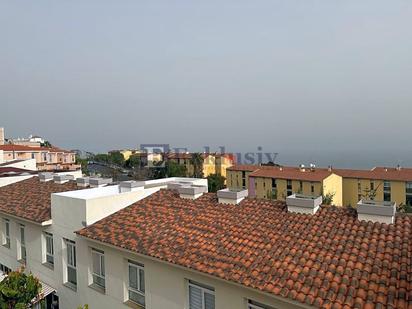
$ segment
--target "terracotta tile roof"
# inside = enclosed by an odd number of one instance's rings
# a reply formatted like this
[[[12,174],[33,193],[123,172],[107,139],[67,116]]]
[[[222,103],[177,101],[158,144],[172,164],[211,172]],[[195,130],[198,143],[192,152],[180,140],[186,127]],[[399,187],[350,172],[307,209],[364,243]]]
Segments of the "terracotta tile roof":
[[[31,152],[42,152],[40,151],[49,152],[56,152],[73,153],[73,152],[56,147],[42,147],[32,146],[34,147],[29,146],[12,144],[7,144],[3,145],[0,145],[0,150],[7,151],[12,151]]]
[[[341,176],[345,178],[352,178],[382,180],[405,181],[412,181],[412,168],[402,168],[399,170],[395,169],[397,168],[376,167],[374,169],[368,170],[343,169],[333,169],[334,173]]]
[[[234,171],[245,171],[252,172],[257,170],[262,167],[261,166],[248,164],[237,164],[232,166],[228,168],[227,169],[227,170]]]
[[[1,167],[0,165],[0,177],[14,176],[24,174],[36,174],[39,172],[35,171],[29,170],[13,167]]]
[[[323,180],[333,173],[323,168],[315,168],[313,171],[306,167],[305,171],[301,171],[299,167],[285,167],[267,166],[263,166],[249,175],[251,177],[260,177],[273,178],[286,179],[308,181],[318,181],[318,182]]]
[[[38,223],[50,220],[51,218],[51,194],[61,192],[76,190],[78,189],[75,182],[71,181],[63,184],[56,184],[52,181],[44,182],[40,182],[37,176],[32,178],[8,185],[0,188],[0,212],[15,216]]]
[[[275,295],[322,308],[411,308],[412,298],[411,290],[412,226],[412,217],[397,217],[395,224],[387,225],[356,220],[356,210],[324,206],[313,216],[287,212],[283,202],[247,198],[238,205],[217,204],[216,194],[208,193],[195,200],[181,199],[174,190],[162,190],[92,225],[77,232],[79,235],[207,274]]]

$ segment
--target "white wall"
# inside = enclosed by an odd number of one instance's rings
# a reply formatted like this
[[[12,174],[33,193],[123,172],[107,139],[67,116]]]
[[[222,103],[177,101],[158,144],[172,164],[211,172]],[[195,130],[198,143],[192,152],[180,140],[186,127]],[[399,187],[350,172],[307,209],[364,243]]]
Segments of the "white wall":
[[[4,161],[4,155],[3,150],[0,150],[0,163],[1,165]],[[1,141],[1,136],[0,139]],[[1,146],[1,142],[0,144]]]
[[[34,159],[29,159],[25,160],[16,162],[9,162],[11,163],[7,164],[7,167],[13,167],[18,168],[35,171],[37,170],[36,164],[36,160]]]
[[[27,175],[25,176],[16,176],[0,177],[0,187],[1,187],[14,183],[24,180],[29,179],[27,178],[36,177],[32,175]]]

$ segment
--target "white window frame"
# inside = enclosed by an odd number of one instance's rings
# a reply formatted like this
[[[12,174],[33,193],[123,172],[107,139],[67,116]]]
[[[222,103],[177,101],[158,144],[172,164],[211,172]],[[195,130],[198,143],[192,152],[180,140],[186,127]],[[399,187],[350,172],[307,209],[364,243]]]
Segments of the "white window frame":
[[[138,294],[144,297],[144,300],[146,304],[145,290],[144,292],[140,289],[142,289],[141,284],[140,270],[142,270],[145,275],[144,265],[143,265],[139,263],[128,260],[127,269],[128,274],[127,297],[128,300],[141,306],[141,305],[130,299],[129,292],[130,291],[134,293]],[[137,279],[138,289],[136,289],[130,286],[130,272],[129,268],[134,266],[137,270],[138,277]],[[144,282],[144,286],[146,287],[146,285]]]
[[[66,264],[67,269],[66,270],[67,277],[66,279],[67,283],[72,285],[77,286],[77,268],[76,249],[76,243],[73,241],[68,239],[64,239],[66,247],[66,257],[67,259]],[[69,279],[69,268],[75,271],[76,279],[76,283],[70,282]],[[71,252],[72,259],[71,263],[69,257],[69,252]]]
[[[92,248],[91,250],[92,258],[92,267],[91,271],[92,275],[92,283],[100,287],[105,288],[106,284],[105,279],[105,260],[104,252],[100,250]],[[94,254],[98,256],[99,258],[99,267],[100,273],[95,273],[94,270],[95,266],[94,264],[94,260],[93,256]],[[95,276],[101,279],[102,279],[104,284],[102,285],[96,281],[95,280],[94,278]]]
[[[54,265],[54,247],[53,234],[46,232],[44,232],[45,246],[45,263],[52,265]],[[50,240],[51,248],[51,252],[49,252],[48,247],[48,240]],[[52,257],[51,258],[53,262],[48,261],[48,257]]]
[[[214,289],[205,287],[199,283],[194,282],[190,280],[189,279],[188,286],[188,300],[187,298],[188,304],[188,308],[191,309],[190,306],[190,287],[196,288],[201,290],[202,300],[202,309],[205,309],[205,293],[212,295],[215,297],[215,293]],[[216,306],[215,307],[216,309]]]
[[[3,245],[8,248],[12,247],[11,246],[10,233],[10,220],[6,218],[4,220],[3,218],[4,226],[4,236]]]
[[[27,259],[26,242],[25,240],[26,236],[25,229],[25,225],[21,224],[19,225],[20,239],[20,260],[26,261],[25,260]]]

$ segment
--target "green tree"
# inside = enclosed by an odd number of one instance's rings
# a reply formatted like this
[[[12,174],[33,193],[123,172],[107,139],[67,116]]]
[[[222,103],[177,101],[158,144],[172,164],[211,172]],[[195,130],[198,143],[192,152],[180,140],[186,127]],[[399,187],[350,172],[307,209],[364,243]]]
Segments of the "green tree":
[[[42,147],[46,147],[48,148],[52,147],[52,144],[48,141],[44,141],[44,143],[40,143],[41,148]]]
[[[193,166],[193,177],[198,178],[203,178],[203,157],[201,153],[193,153],[191,159],[191,163]]]
[[[93,160],[99,162],[103,162],[108,163],[109,161],[109,155],[107,154],[96,154],[95,156],[94,154]]]
[[[76,156],[76,164],[80,164],[81,166],[82,173],[86,175],[89,175],[88,164],[88,160],[86,159],[82,159]]]
[[[141,160],[139,155],[135,154],[132,154],[125,162],[125,166],[131,168],[140,167],[141,165]]]
[[[217,191],[222,189],[225,188],[225,177],[219,174],[211,174],[207,177],[208,181],[208,191],[211,192],[217,192]]]
[[[165,165],[166,173],[167,177],[185,177],[187,173],[186,166],[178,164],[178,163],[171,161],[167,161]]]
[[[113,151],[115,152],[111,152],[108,156],[109,163],[115,164],[119,166],[123,166],[125,162],[124,157],[119,151]]]
[[[31,304],[32,300],[37,297],[41,290],[41,285],[38,279],[31,274],[28,275],[24,273],[24,269],[21,270],[10,272],[6,278],[0,283],[0,309],[24,309],[28,308]]]

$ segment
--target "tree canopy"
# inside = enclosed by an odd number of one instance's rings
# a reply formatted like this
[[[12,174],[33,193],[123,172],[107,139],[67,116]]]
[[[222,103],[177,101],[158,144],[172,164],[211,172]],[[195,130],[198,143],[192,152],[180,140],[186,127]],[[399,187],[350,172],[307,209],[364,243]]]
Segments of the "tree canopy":
[[[38,279],[31,274],[28,275],[24,273],[24,269],[21,270],[10,272],[7,277],[0,282],[0,309],[24,309],[28,308],[34,298],[35,299],[41,291],[41,285]]]
[[[211,192],[217,192],[217,191],[222,189],[225,188],[225,177],[219,174],[211,174],[207,177],[208,181],[208,191]]]

